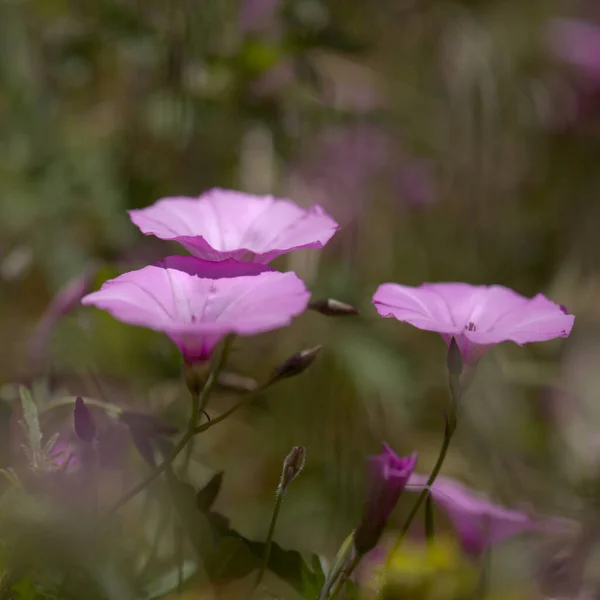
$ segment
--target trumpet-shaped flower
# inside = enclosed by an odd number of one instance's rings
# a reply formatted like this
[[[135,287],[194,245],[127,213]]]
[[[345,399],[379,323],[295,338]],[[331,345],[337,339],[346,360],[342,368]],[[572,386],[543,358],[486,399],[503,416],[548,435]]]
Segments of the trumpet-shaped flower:
[[[354,542],[356,548],[361,554],[365,554],[375,547],[411,475],[417,460],[416,453],[406,457],[398,457],[387,444],[383,444],[383,453],[369,458],[369,475],[367,492],[362,519],[357,529]]]
[[[173,256],[139,270],[126,273],[104,283],[101,289],[84,297],[82,303],[106,310],[120,321],[166,333],[180,349],[187,362],[208,360],[215,345],[228,334],[252,335],[284,327],[296,316],[304,311],[309,299],[309,293],[300,279],[293,273],[282,273],[274,271],[267,266],[230,260],[218,262],[205,261],[193,257]]]
[[[524,532],[539,530],[543,528],[543,521],[536,520],[527,514],[519,511],[505,508],[493,503],[468,487],[450,478],[438,476],[431,487],[431,494],[434,501],[448,516],[452,523],[464,550],[472,556],[480,556],[489,546]],[[426,487],[428,476],[413,473],[407,485],[407,491],[420,491]]]
[[[488,348],[505,341],[511,341],[520,345],[525,343],[545,341],[560,337],[569,337],[575,317],[568,314],[565,308],[554,303],[539,294],[530,300],[503,286],[474,286],[464,283],[428,283],[413,287],[392,283],[385,283],[380,286],[373,297],[373,302],[381,317],[393,317],[421,329],[440,333],[448,345],[455,338],[464,360],[473,364]]]
[[[236,191],[213,189],[196,198],[182,197],[163,198],[148,208],[129,211],[131,220],[145,235],[153,235],[161,239],[177,241],[196,257],[212,260],[234,259],[266,264],[278,256],[299,248],[322,248],[336,232],[338,225],[320,206],[314,205],[306,210],[287,199],[277,199],[271,196],[255,196]]]

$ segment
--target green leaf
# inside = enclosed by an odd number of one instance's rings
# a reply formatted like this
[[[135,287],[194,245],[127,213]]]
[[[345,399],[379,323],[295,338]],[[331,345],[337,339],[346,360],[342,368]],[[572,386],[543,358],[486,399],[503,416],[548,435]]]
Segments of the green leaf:
[[[202,512],[206,513],[211,509],[220,491],[223,480],[223,472],[219,472],[213,476],[210,480],[196,495],[196,501],[198,509]]]
[[[174,567],[146,586],[144,592],[146,597],[150,600],[164,596],[168,594],[177,588],[179,584],[179,567]],[[197,566],[195,562],[190,560],[183,561],[182,570],[182,576],[183,583],[187,581],[197,572]]]
[[[329,571],[320,589],[318,594],[319,600],[322,600],[327,597],[329,591],[333,586],[340,575],[344,567],[347,563],[348,559],[353,548],[354,536],[354,530],[343,542]]]
[[[165,472],[167,483],[172,496],[175,510],[192,544],[203,564],[206,565],[210,563],[217,541],[214,530],[206,515],[197,508],[196,492],[193,486],[178,479],[171,468],[167,468]]]
[[[39,422],[38,409],[28,389],[20,385],[19,390],[23,415],[23,420],[27,434],[30,448],[34,457],[41,455],[42,445],[42,435]]]
[[[345,586],[346,596],[346,600],[359,600],[360,596],[359,590],[357,586],[351,579],[347,579]]]
[[[224,582],[237,579],[244,577],[260,566],[260,560],[250,550],[247,544],[241,537],[235,536],[227,536],[220,539],[211,561],[207,566],[207,570],[212,581],[217,582]]]
[[[268,569],[286,582],[303,596],[310,592],[318,587],[318,578],[298,551],[292,550],[286,550],[277,544],[272,542],[268,565]],[[262,542],[256,542],[245,540],[250,550],[261,561],[264,554],[266,544]]]

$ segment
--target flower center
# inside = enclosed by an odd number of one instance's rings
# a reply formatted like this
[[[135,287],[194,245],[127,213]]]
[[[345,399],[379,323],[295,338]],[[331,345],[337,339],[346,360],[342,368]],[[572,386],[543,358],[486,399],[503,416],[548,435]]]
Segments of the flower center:
[[[476,331],[477,329],[475,324],[471,321],[465,326],[465,330],[470,331]]]

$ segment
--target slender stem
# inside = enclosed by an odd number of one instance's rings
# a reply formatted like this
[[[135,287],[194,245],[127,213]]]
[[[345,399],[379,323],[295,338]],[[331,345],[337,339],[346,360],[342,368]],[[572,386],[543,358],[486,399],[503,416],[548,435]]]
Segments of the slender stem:
[[[198,434],[203,432],[226,419],[232,414],[241,408],[249,404],[259,396],[266,388],[270,386],[271,382],[267,382],[248,394],[241,400],[229,409],[220,415],[203,424],[196,427],[193,433]]]
[[[434,540],[435,533],[434,510],[432,496],[430,490],[426,497],[425,504],[425,529],[426,539],[429,544]]]
[[[192,393],[192,408],[187,430],[188,431],[194,430],[198,422],[200,411],[200,396]],[[183,472],[187,473],[191,459],[194,443],[194,438],[192,438],[186,446],[183,464]]]
[[[261,582],[268,567],[272,543],[276,524],[283,500],[284,490],[278,489],[274,508],[266,541],[264,554],[262,564],[251,592],[251,594],[256,590]]]
[[[197,424],[198,417],[201,406],[205,405],[217,382],[220,373],[224,367],[229,353],[230,346],[227,343],[224,347],[219,359],[212,370],[204,386],[199,395],[195,400],[188,424],[188,429],[176,446],[164,461],[160,464],[144,479],[135,486],[113,505],[108,512],[109,515],[113,514],[134,497],[143,491],[159,477],[175,460],[198,431]]]
[[[339,594],[343,588],[346,582],[350,577],[360,562],[363,555],[356,553],[353,558],[348,567],[344,571],[330,597],[330,600],[334,600]]]
[[[188,426],[188,430],[194,429],[197,425],[201,414],[206,408],[210,399],[212,390],[217,383],[222,372],[227,362],[231,349],[234,338],[234,336],[229,336],[224,340],[223,348],[218,361],[214,368],[212,369],[206,384],[198,395],[193,394],[192,399],[192,412]],[[194,444],[194,439],[193,437],[187,445],[183,465],[183,472],[187,473],[193,452]],[[208,392],[206,386],[210,386]]]
[[[421,505],[430,492],[431,487],[440,471],[445,459],[454,431],[454,427],[449,424],[447,419],[443,443],[438,458],[425,486],[419,495],[410,513],[405,522],[400,534],[387,558],[386,567],[389,567],[392,559],[394,555],[400,546],[412,523]]]

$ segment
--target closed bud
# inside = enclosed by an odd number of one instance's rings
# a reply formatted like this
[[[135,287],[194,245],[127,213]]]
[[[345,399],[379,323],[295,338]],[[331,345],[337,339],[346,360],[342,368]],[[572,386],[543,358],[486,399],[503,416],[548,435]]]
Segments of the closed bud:
[[[292,377],[298,375],[307,369],[314,361],[318,353],[321,349],[322,345],[303,350],[293,355],[280,365],[274,369],[271,383],[280,379]]]
[[[447,358],[447,365],[448,371],[451,376],[460,376],[463,370],[463,359],[462,354],[458,345],[455,338],[452,336],[451,342],[448,349]]]
[[[331,298],[326,298],[310,302],[308,306],[309,308],[326,316],[338,317],[343,316],[353,316],[359,314],[357,309],[350,305]]]
[[[406,486],[415,466],[417,458],[416,453],[405,457],[398,456],[387,444],[383,444],[383,453],[370,457],[368,462],[369,466],[368,478],[363,515],[355,534],[354,543],[356,551],[361,555],[368,553],[376,546],[399,499]]]
[[[306,458],[306,449],[302,446],[294,446],[284,461],[282,471],[279,487],[279,492],[282,493],[286,491],[288,485],[297,477],[304,467]]]
[[[77,436],[80,440],[86,443],[90,443],[93,442],[96,436],[96,426],[91,412],[84,402],[82,398],[78,396],[76,399],[74,411],[74,429]]]

